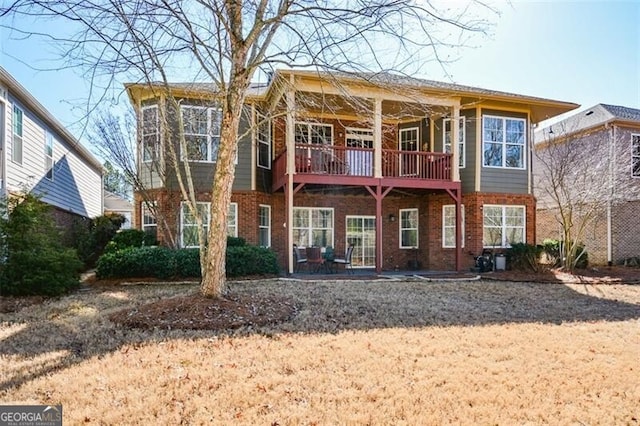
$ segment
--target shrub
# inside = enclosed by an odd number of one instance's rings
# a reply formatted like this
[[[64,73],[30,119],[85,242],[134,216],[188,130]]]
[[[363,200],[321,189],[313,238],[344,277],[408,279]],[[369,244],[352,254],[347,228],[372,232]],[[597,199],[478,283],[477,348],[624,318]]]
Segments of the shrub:
[[[63,247],[61,233],[55,226],[50,213],[50,206],[42,202],[35,195],[27,194],[23,196],[10,199],[8,203],[5,202],[0,210],[0,273],[0,293],[12,295],[59,295],[71,290],[79,285],[79,271],[82,265],[77,256],[75,250]]]
[[[232,237],[228,236],[227,239],[227,247],[232,247],[245,246],[247,245],[246,240],[240,237]]]
[[[542,246],[523,243],[513,243],[510,248],[506,250],[507,262],[510,268],[514,270],[530,271],[537,272],[540,270],[540,265],[539,260],[543,250]]]
[[[543,251],[549,260],[551,264],[555,267],[563,265],[565,260],[563,242],[561,241],[550,239],[545,239],[543,242]],[[575,249],[575,254],[574,265],[564,265],[569,269],[577,268],[582,270],[588,266],[588,253],[583,244],[578,244]]]
[[[130,247],[135,247],[152,246],[158,244],[154,236],[142,230],[130,229],[122,230],[116,233],[112,240],[107,243],[104,252],[106,253],[110,253]]]
[[[132,247],[114,252],[106,253],[98,259],[96,272],[97,278],[142,278],[151,277],[164,279],[169,278],[197,278],[201,277],[199,249],[172,249],[161,247]],[[226,273],[228,277],[235,277],[253,275],[275,274],[279,271],[276,257],[274,252],[265,248],[248,245],[228,247],[226,257]]]
[[[108,214],[91,219],[88,223],[81,221],[76,221],[73,227],[70,247],[75,248],[80,258],[83,262],[86,269],[94,266],[96,261],[104,251],[106,246],[116,234],[126,219],[122,215],[116,214]]]

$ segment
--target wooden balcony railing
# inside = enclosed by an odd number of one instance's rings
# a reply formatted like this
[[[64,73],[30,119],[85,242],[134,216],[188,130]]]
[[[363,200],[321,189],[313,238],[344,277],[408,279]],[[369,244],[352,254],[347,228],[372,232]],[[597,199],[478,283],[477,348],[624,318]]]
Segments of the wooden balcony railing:
[[[295,168],[297,174],[331,176],[344,176],[347,184],[349,177],[374,177],[374,149],[310,144],[295,144]],[[394,178],[411,180],[440,181],[451,181],[451,154],[428,152],[416,152],[382,149],[382,178]],[[273,166],[274,188],[278,188],[282,186],[286,172],[286,152],[282,152],[275,160]]]

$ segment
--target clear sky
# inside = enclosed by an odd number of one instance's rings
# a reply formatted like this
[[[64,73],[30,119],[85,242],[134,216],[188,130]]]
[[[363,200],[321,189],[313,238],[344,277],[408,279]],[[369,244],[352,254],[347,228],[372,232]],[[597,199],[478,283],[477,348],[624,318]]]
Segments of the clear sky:
[[[605,103],[640,108],[640,1],[537,1],[512,0],[509,4],[500,4],[501,15],[490,18],[495,24],[491,37],[473,39],[473,47],[459,52],[459,59],[448,66],[449,78],[438,67],[428,68],[422,77],[493,89],[578,103],[586,108],[599,103]],[[2,29],[0,35],[0,63],[9,72],[66,126],[79,136],[83,126],[77,120],[84,115],[82,105],[90,90],[85,79],[72,69],[53,71],[39,71],[32,68],[51,68],[55,47],[28,39],[22,39],[7,29]],[[53,23],[38,23],[38,30],[42,30]]]

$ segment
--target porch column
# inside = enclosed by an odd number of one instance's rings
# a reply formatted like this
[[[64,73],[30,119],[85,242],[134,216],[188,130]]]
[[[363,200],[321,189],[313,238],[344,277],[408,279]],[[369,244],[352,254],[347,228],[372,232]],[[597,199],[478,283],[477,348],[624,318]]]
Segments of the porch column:
[[[293,242],[293,229],[292,225],[293,215],[293,198],[294,192],[293,181],[295,170],[295,119],[294,115],[295,109],[295,103],[294,76],[290,74],[290,84],[287,89],[286,98],[287,111],[286,112],[286,142],[285,140],[287,160],[286,164],[287,182],[285,186],[286,220],[286,247],[288,270],[289,274],[294,273]]]
[[[456,220],[455,227],[455,242],[456,240],[455,249],[455,259],[456,271],[460,272],[462,269],[462,225],[461,192],[459,188],[456,193],[455,202],[455,216]]]
[[[452,173],[452,179],[455,183],[460,181],[459,168],[459,155],[460,155],[458,143],[459,139],[460,109],[460,108],[457,104],[452,107],[451,134],[451,143],[452,163],[451,167]]]
[[[378,98],[374,98],[373,136],[374,158],[374,178],[382,178],[382,105],[382,99]]]

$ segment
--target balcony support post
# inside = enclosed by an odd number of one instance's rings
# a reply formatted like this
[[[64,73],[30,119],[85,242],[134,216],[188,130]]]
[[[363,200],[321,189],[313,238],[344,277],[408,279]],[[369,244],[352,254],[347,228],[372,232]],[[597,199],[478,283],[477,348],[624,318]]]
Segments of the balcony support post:
[[[382,99],[376,97],[374,101],[373,140],[374,152],[374,178],[382,178],[383,174],[382,173]]]
[[[455,261],[456,271],[460,272],[462,269],[462,237],[463,239],[462,230],[462,207],[461,209],[462,202],[461,187],[459,184],[456,189],[447,189],[448,193],[455,202]]]
[[[383,239],[382,232],[383,228],[382,201],[387,194],[394,188],[392,187],[388,187],[383,190],[382,186],[380,183],[375,187],[375,191],[371,186],[364,186],[374,198],[376,202],[376,235],[375,242],[376,264],[375,269],[377,274],[382,273],[383,259]]]
[[[292,225],[293,215],[294,178],[295,168],[295,120],[294,116],[295,108],[295,102],[294,77],[292,73],[290,76],[290,83],[286,93],[286,104],[287,108],[286,115],[286,144],[287,166],[286,170],[287,176],[287,182],[285,186],[286,222],[285,221],[287,239],[286,246],[288,274],[292,274],[294,271],[293,246],[293,229]]]

